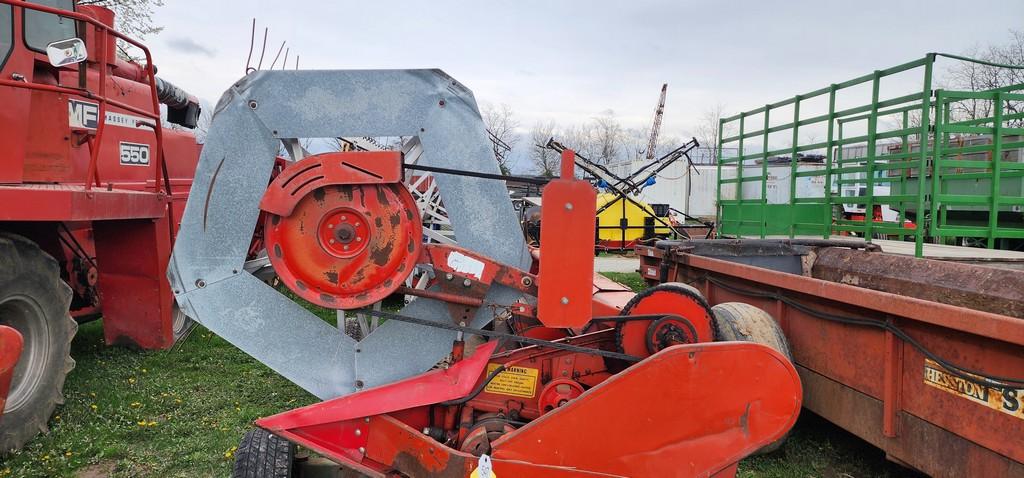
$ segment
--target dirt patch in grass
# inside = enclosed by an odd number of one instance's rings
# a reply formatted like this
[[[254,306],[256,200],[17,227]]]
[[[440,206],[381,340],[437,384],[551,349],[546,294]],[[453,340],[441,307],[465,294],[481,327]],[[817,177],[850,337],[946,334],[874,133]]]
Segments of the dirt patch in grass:
[[[112,476],[116,467],[116,462],[110,461],[105,461],[97,464],[86,466],[75,473],[75,478],[106,478]]]

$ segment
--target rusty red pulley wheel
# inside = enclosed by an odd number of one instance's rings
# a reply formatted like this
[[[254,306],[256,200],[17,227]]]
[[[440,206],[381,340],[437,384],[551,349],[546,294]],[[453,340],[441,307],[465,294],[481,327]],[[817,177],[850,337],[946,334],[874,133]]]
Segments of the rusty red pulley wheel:
[[[648,338],[652,336],[667,346],[682,343],[714,342],[713,311],[700,291],[689,285],[680,283],[664,283],[643,291],[632,298],[622,310],[621,315],[676,315],[684,320],[663,320],[655,326],[655,321],[642,320],[619,323],[616,328],[618,345],[623,353],[644,357],[654,353],[662,347]],[[670,325],[676,326],[681,334],[666,334]]]
[[[303,299],[321,306],[337,309],[351,309],[367,306],[385,298],[401,285],[413,270],[420,254],[422,238],[422,228],[419,213],[412,195],[401,183],[386,184],[327,185],[316,189],[301,198],[287,217],[270,214],[264,228],[264,237],[271,263],[282,282]]]

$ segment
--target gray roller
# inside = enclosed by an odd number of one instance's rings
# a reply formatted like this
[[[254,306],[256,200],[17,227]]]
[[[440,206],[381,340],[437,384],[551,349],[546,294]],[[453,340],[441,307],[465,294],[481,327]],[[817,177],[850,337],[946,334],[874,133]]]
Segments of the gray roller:
[[[432,367],[449,352],[454,333],[389,320],[358,343],[244,271],[243,266],[258,215],[258,203],[268,183],[272,167],[282,139],[369,136],[418,136],[424,149],[418,164],[498,174],[499,170],[472,92],[440,70],[368,70],[360,71],[258,71],[233,84],[218,103],[196,174],[168,271],[180,307],[197,321],[314,395],[326,399],[418,374]],[[491,180],[438,174],[436,179],[460,246],[526,270],[531,259],[504,186]],[[427,320],[450,321],[446,305],[420,297],[401,312]],[[520,295],[497,285],[489,293],[487,301],[510,304]],[[470,325],[480,328],[493,318],[489,308],[483,307]]]

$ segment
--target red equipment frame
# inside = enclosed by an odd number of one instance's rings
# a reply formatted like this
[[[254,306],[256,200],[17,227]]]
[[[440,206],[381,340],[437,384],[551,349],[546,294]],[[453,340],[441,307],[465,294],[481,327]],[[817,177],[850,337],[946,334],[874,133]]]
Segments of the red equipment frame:
[[[13,376],[14,370],[23,348],[23,339],[20,333],[16,330],[10,327],[0,325],[0,412],[4,409],[7,397]]]

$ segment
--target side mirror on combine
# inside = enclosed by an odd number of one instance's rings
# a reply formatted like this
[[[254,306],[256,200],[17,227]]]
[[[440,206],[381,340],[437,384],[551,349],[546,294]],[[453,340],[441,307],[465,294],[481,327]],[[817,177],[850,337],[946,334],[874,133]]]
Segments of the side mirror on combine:
[[[79,63],[87,59],[88,53],[84,41],[78,38],[69,38],[71,39],[62,40],[51,43],[46,47],[46,50],[49,61],[54,67],[61,67],[66,65]]]

